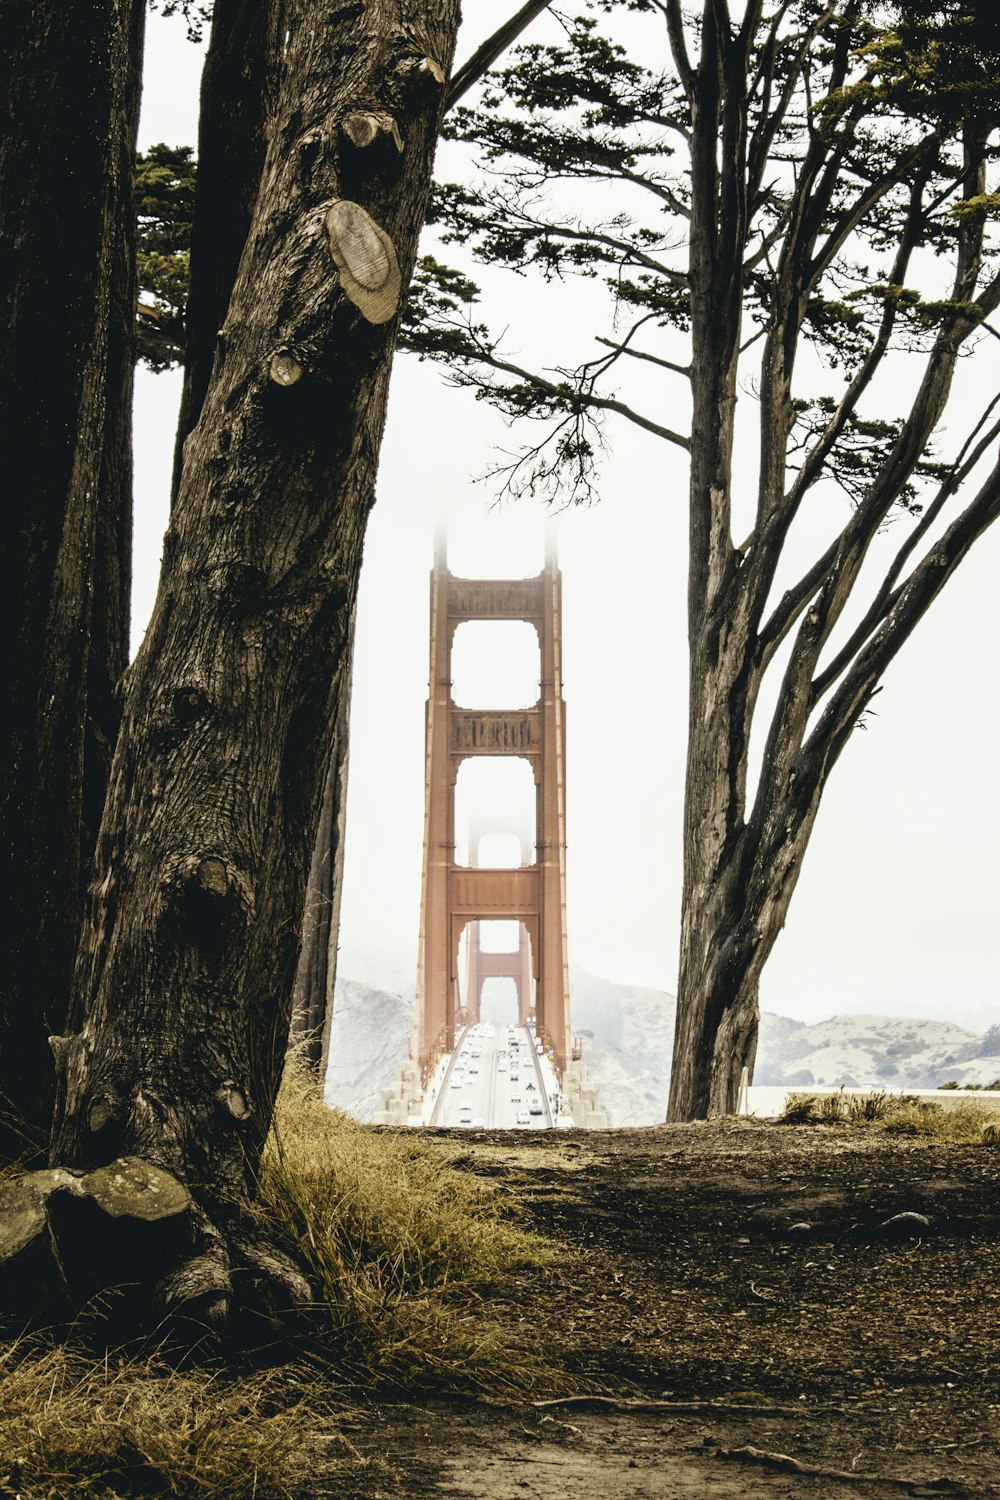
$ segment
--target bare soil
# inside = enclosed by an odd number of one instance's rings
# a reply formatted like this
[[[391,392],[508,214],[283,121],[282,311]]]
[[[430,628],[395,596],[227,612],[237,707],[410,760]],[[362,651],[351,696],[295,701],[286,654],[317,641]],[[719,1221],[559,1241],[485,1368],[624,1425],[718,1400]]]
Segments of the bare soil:
[[[561,1371],[566,1404],[441,1403],[372,1406],[349,1435],[367,1462],[350,1481],[316,1493],[369,1499],[432,1494],[491,1500],[553,1500],[593,1496],[600,1500],[734,1500],[738,1497],[977,1496],[1000,1494],[1000,1286],[998,1278],[1000,1146],[964,1146],[845,1125],[791,1127],[769,1122],[728,1122],[652,1129],[520,1134],[435,1132],[462,1169],[497,1182],[530,1225],[560,1250],[554,1265],[519,1277],[488,1309],[507,1326],[512,1350],[539,1348]],[[899,1213],[923,1215],[929,1222],[885,1224]]]

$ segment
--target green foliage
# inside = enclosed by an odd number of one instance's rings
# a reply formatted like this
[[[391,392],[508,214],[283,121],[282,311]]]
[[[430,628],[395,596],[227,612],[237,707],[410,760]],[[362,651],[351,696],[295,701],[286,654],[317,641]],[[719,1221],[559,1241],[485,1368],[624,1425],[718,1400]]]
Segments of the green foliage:
[[[186,22],[189,40],[200,43],[211,20],[213,8],[212,0],[148,0],[151,11],[158,11],[166,17],[178,15]]]
[[[560,379],[505,369],[504,341],[453,308],[424,304],[418,352],[448,364],[458,380],[510,416],[526,416],[553,423],[551,442],[535,444],[518,466],[514,488],[564,488],[579,498],[590,485],[578,444],[569,444],[569,468],[554,461],[568,425],[593,429],[613,377],[632,390],[630,355],[653,357],[682,372],[691,318],[688,257],[691,186],[689,104],[658,26],[651,45],[627,45],[645,16],[662,18],[663,6],[650,0],[587,0],[575,14],[560,13],[561,41],[525,45],[483,84],[479,101],[446,117],[445,134],[474,151],[482,170],[477,179],[437,187],[431,219],[441,245],[458,246],[486,266],[556,284],[574,277],[604,283],[617,353],[560,367]],[[802,227],[792,215],[796,174],[811,160],[817,194],[807,208],[807,238],[820,272],[796,265],[807,291],[788,334],[813,348],[830,371],[849,383],[880,348],[925,353],[940,332],[962,340],[982,316],[975,303],[949,297],[950,286],[916,294],[899,273],[924,248],[954,258],[967,224],[995,213],[994,194],[972,192],[963,180],[965,150],[996,158],[986,140],[1000,118],[999,70],[961,3],[892,16],[891,8],[794,0],[759,21],[747,69],[745,211],[748,229],[744,264],[732,268],[744,287],[745,346],[767,333],[779,311],[776,276],[784,242]],[[856,501],[885,466],[900,421],[877,429],[875,416],[858,410],[836,439],[823,475],[832,474]],[[907,508],[935,470],[927,463],[898,497]],[[629,397],[613,406],[648,423]],[[799,424],[789,465],[795,471],[804,430]],[[608,17],[632,17],[610,35]],[[585,442],[597,453],[600,437],[590,429]],[[692,21],[687,44],[697,46],[697,27]]]
[[[170,147],[161,143],[137,157],[134,180],[137,222],[137,266],[140,292],[138,312],[138,354],[152,370],[163,370],[182,361],[184,322],[190,275],[190,243],[196,179],[193,151],[188,147]]]

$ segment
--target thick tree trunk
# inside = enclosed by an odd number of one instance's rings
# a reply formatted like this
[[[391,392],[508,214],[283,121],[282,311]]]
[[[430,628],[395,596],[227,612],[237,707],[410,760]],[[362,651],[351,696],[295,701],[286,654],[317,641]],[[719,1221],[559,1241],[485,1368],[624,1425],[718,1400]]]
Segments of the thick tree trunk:
[[[458,0],[373,0],[364,10],[303,0],[288,19],[283,81],[254,217],[198,425],[188,440],[183,476],[167,538],[159,597],[142,649],[127,675],[124,709],[76,978],[82,1024],[59,1046],[64,1064],[52,1159],[62,1166],[95,1168],[122,1156],[140,1157],[187,1183],[195,1200],[189,1256],[160,1286],[165,1305],[203,1301],[219,1317],[230,1297],[229,1263],[260,1268],[261,1253],[247,1242],[245,1213],[272,1113],[286,1046],[305,889],[330,751],[347,683],[353,607],[382,431],[399,300],[411,272],[428,196],[433,153],[458,20]]]
[[[172,486],[175,497],[181,480],[185,441],[197,423],[208,386],[219,333],[222,327],[252,220],[277,100],[286,7],[284,0],[255,3],[250,0],[214,0],[210,38],[200,92],[197,191],[192,227],[190,292],[185,321],[184,384],[179,415]]]
[[[16,0],[5,6],[0,91],[7,119],[0,136],[0,320],[5,351],[0,373],[0,439],[6,491],[0,546],[0,655],[3,661],[3,763],[0,769],[0,837],[7,940],[0,990],[0,1159],[44,1150],[56,1082],[47,1037],[65,1026],[78,926],[118,717],[117,689],[127,658],[131,509],[130,422],[135,294],[131,187],[144,11],[144,0],[82,0],[70,6],[51,0]]]

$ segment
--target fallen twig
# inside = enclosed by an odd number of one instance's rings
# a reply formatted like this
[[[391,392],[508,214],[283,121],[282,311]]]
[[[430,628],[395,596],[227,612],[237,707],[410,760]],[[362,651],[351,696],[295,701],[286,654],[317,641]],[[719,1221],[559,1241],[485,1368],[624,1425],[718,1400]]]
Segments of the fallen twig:
[[[804,1463],[791,1456],[746,1445],[735,1449],[719,1448],[715,1455],[721,1458],[761,1464],[788,1472],[852,1483],[875,1483],[904,1489],[910,1492],[925,1495],[961,1495],[970,1493],[966,1485],[945,1476],[926,1479],[902,1476],[892,1476],[837,1469]]]
[[[777,1415],[801,1416],[820,1412],[846,1415],[844,1408],[835,1406],[773,1405],[706,1400],[679,1401],[666,1399],[622,1398],[596,1395],[573,1395],[532,1402],[536,1411],[556,1408],[603,1409],[627,1412],[657,1412],[676,1414],[712,1412],[720,1414],[768,1416]]]

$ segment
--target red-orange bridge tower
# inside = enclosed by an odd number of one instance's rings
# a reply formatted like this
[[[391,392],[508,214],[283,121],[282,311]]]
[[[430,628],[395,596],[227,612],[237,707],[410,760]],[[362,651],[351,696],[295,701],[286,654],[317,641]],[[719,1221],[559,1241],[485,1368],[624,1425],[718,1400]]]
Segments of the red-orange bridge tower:
[[[519,1023],[534,1016],[535,1030],[551,1053],[560,1078],[571,1055],[565,904],[565,715],[561,671],[561,578],[553,543],[548,539],[543,571],[533,578],[493,580],[459,578],[448,571],[444,536],[439,533],[431,579],[430,624],[430,678],[426,723],[426,776],[423,875],[414,1054],[425,1080],[441,1052],[453,1050],[459,1007],[459,947],[465,926],[484,920],[516,920],[524,925],[518,949],[510,955],[484,954],[475,926],[469,937],[468,1013],[477,1018],[482,981],[493,974],[508,975],[517,984]],[[487,811],[472,828],[469,866],[456,863],[455,792],[460,766],[468,757],[521,757],[532,767],[536,792],[535,847],[533,860],[512,869],[478,866],[479,835],[497,830]],[[465,621],[525,621],[536,627],[540,649],[540,697],[533,706],[515,709],[466,709],[452,702],[451,659],[455,630]]]

